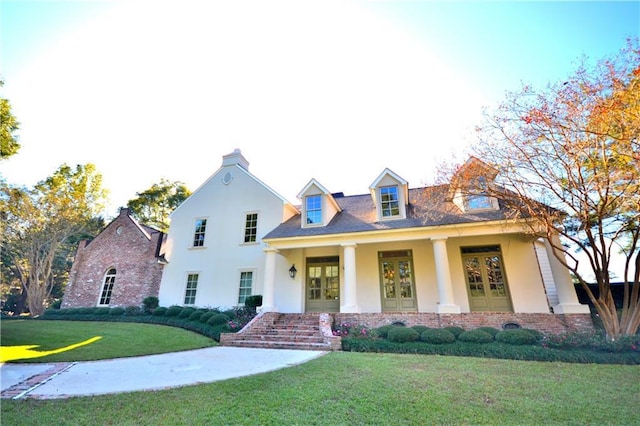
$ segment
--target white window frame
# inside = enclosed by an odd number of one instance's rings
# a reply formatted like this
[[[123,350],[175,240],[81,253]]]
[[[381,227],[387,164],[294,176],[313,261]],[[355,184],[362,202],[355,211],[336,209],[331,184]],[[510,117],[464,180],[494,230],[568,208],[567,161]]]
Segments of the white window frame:
[[[187,306],[191,306],[195,305],[195,303],[197,296],[198,285],[200,278],[200,272],[190,272],[186,274],[185,286],[183,294],[183,305]],[[195,281],[195,285],[192,289],[188,286],[193,282],[189,279],[194,276],[196,277]],[[187,297],[192,298],[192,303],[187,303]],[[188,294],[187,292],[193,292],[193,295]]]
[[[208,221],[208,217],[201,217],[194,220],[192,229],[193,229],[192,237],[190,247],[194,249],[200,249],[206,247],[206,237]],[[204,221],[204,231],[199,233],[199,223]],[[201,241],[201,245],[195,245],[197,241],[201,240],[196,237],[201,234],[202,236]]]
[[[314,194],[312,195],[307,195],[305,198],[305,222],[304,226],[308,227],[315,226],[319,226],[323,225],[323,196],[320,194]],[[309,222],[309,211],[314,212],[318,212],[319,216],[319,222]],[[314,208],[313,210],[309,210],[309,203],[311,199],[317,199],[319,200],[319,204],[318,208]]]
[[[244,295],[244,299],[245,298],[254,294],[254,286],[256,273],[255,269],[244,269],[239,271],[238,278],[238,302],[237,302],[239,306],[244,306],[244,300],[240,301],[241,296],[241,292],[244,288],[246,291],[247,287],[246,286],[242,286],[243,282],[243,274],[251,274],[251,280],[249,290],[249,294]]]
[[[100,306],[109,306],[113,293],[113,289],[116,281],[117,271],[115,267],[109,267],[105,273],[103,277],[101,289],[97,305]],[[106,303],[103,303],[103,301],[106,297]],[[114,270],[113,274],[109,273]]]
[[[397,218],[402,216],[400,191],[398,185],[389,185],[387,186],[382,186],[379,188],[380,200],[380,217],[383,219]],[[395,200],[388,201],[384,199],[385,197],[383,191],[389,189],[395,189]],[[393,215],[393,208],[397,209],[397,213]],[[389,215],[385,215],[385,210],[389,211]],[[391,204],[395,202],[395,207]]]
[[[243,229],[242,240],[242,244],[247,245],[259,244],[258,237],[259,223],[260,215],[258,211],[248,211],[250,212],[245,212],[244,216]],[[248,228],[248,217],[251,215],[256,215],[255,222],[255,233],[253,241],[246,241],[247,237],[247,231],[252,228]]]

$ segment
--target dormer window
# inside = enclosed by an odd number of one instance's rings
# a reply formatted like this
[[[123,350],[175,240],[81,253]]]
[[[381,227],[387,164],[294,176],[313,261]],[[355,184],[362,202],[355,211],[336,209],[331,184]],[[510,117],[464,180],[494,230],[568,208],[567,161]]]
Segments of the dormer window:
[[[400,212],[398,190],[398,186],[389,186],[380,188],[381,211],[383,217],[387,217],[398,216]]]
[[[376,210],[377,219],[381,221],[388,220],[392,220],[405,219],[407,214],[408,196],[408,182],[387,168],[378,177],[369,187]]]
[[[490,197],[486,195],[487,187],[487,182],[485,176],[481,176],[476,179],[474,179],[475,183],[474,188],[475,193],[467,195],[466,200],[466,206],[468,210],[475,210],[492,209],[493,205]]]
[[[498,201],[495,197],[490,195],[490,185],[494,181],[497,174],[497,170],[478,159],[472,156],[466,163],[457,170],[452,179],[449,192],[450,199],[462,212],[469,213],[475,213],[500,209]]]
[[[301,224],[302,228],[323,226],[327,226],[335,215],[341,211],[332,194],[327,189],[314,179],[312,179],[297,196],[302,201],[303,207],[301,218]]]
[[[485,195],[469,195],[466,200],[467,210],[477,210],[492,209],[493,207],[491,200],[491,198]]]
[[[306,223],[309,225],[322,223],[322,199],[320,195],[312,195],[306,197]]]

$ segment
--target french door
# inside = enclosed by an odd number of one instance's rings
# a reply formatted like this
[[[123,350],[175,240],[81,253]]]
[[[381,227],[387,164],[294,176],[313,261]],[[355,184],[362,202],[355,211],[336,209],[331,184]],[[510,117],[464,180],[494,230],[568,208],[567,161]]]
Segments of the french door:
[[[402,250],[398,251],[379,252],[379,266],[381,286],[382,306],[382,312],[401,311],[417,311],[417,305],[415,291],[415,281],[411,250]]]
[[[493,311],[512,312],[513,310],[506,279],[504,269],[500,248],[499,246],[485,246],[481,247],[462,247],[462,256],[465,272],[465,276],[470,303],[470,307],[471,311]]]
[[[339,312],[340,304],[340,288],[339,261],[338,257],[332,257],[312,258],[307,258],[306,275],[306,312]]]

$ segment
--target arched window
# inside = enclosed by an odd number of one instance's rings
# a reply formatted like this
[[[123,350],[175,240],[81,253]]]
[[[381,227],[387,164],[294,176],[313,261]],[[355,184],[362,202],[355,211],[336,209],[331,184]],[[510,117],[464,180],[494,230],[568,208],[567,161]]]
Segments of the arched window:
[[[107,271],[105,276],[101,294],[99,302],[99,305],[109,305],[116,276],[116,268],[112,268]]]

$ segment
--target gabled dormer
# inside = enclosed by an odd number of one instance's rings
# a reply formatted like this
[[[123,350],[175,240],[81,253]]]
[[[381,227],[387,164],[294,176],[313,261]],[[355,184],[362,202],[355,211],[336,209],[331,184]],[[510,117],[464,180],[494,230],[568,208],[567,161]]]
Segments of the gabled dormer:
[[[497,170],[486,163],[474,157],[470,157],[456,172],[451,180],[449,192],[449,197],[458,208],[465,213],[471,213],[498,210],[499,206],[498,200],[494,197],[490,195],[490,189],[497,175]]]
[[[322,226],[326,226],[332,219],[341,210],[331,193],[327,189],[314,179],[312,179],[297,196],[302,201],[302,217],[301,224],[303,228]]]
[[[387,167],[371,185],[369,189],[377,211],[377,217],[379,221],[389,220],[406,219],[406,214],[409,197],[408,196],[408,182],[389,169]]]

